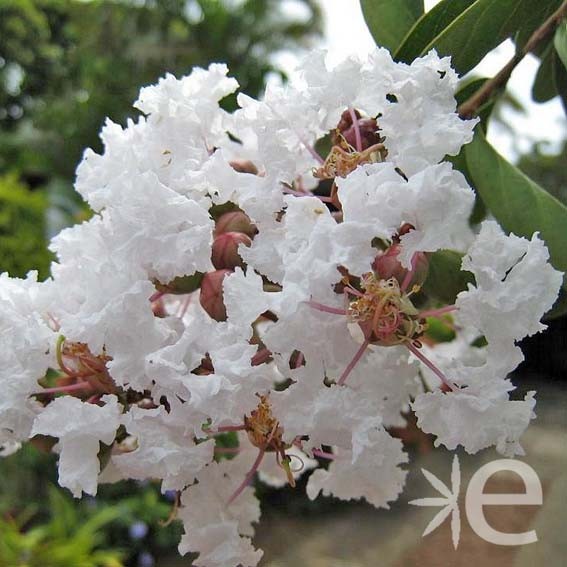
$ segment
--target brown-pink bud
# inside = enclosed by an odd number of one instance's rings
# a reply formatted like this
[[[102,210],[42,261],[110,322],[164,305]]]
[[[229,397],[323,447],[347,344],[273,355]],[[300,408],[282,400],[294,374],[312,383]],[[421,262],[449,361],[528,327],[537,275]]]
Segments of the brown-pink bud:
[[[230,166],[236,171],[242,173],[247,173],[255,175],[259,174],[258,173],[258,169],[252,161],[248,160],[240,159],[230,161]]]
[[[218,269],[233,269],[238,266],[242,267],[244,262],[238,252],[239,245],[242,244],[249,247],[252,241],[246,234],[239,232],[226,232],[216,237],[212,246],[212,255],[211,257],[213,265]]]
[[[202,279],[200,291],[200,303],[204,310],[214,319],[218,321],[223,321],[227,319],[226,308],[223,299],[223,281],[226,276],[231,273],[231,270],[226,269],[222,269],[206,273]]]
[[[228,232],[237,232],[244,233],[252,239],[257,232],[256,226],[252,223],[247,215],[241,211],[232,211],[222,215],[217,219],[215,227],[215,236]]]
[[[397,242],[382,253],[377,256],[372,265],[374,272],[382,279],[386,279],[395,278],[401,286],[406,276],[408,270],[402,266],[398,258],[401,246]],[[429,265],[429,261],[426,254],[422,252],[418,252],[414,257],[414,271],[411,278],[410,285],[422,285],[427,277]]]
[[[362,118],[358,111],[354,109],[354,113],[357,119],[359,132],[361,140],[361,146],[360,151],[364,150],[376,144],[380,143],[382,139],[378,133],[378,128],[377,121],[373,118]],[[344,138],[351,147],[356,148],[357,142],[356,128],[353,123],[352,114],[348,109],[342,113],[341,118],[337,126],[337,130]],[[339,144],[339,139],[335,134],[333,141],[334,144]]]

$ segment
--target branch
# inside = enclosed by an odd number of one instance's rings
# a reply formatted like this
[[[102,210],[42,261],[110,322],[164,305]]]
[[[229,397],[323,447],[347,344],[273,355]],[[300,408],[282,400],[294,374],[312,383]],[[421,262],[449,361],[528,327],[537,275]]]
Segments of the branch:
[[[537,29],[533,33],[521,51],[515,54],[513,58],[491,79],[485,82],[481,88],[462,104],[458,107],[458,113],[461,118],[466,119],[473,117],[481,106],[490,99],[495,92],[500,89],[505,87],[513,71],[528,53],[533,52],[553,34],[564,18],[567,18],[567,0],[565,0],[557,10]]]

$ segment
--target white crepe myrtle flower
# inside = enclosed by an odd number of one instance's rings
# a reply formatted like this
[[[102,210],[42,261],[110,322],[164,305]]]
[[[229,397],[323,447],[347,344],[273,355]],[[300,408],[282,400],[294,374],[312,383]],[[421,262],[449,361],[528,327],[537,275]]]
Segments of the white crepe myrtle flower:
[[[548,262],[549,254],[544,242],[535,233],[530,241],[513,235],[506,236],[494,221],[488,221],[483,224],[478,237],[463,260],[463,268],[475,274],[476,286],[469,285],[469,289],[459,294],[456,304],[459,308],[460,320],[482,332],[489,339],[507,338],[516,341],[547,328],[540,321],[542,315],[552,307],[562,281],[561,274],[552,268]]]
[[[41,315],[42,296],[46,293],[46,284],[37,283],[37,273],[31,271],[26,279],[9,278],[5,273],[0,275],[0,362],[2,370],[0,374],[0,387],[2,391],[0,402],[0,445],[12,448],[29,436],[36,413],[41,410],[41,405],[29,395],[40,389],[37,380],[45,374],[54,361],[57,336],[50,327],[48,318]],[[10,451],[6,448],[6,455]]]
[[[213,459],[214,444],[213,440],[196,444],[190,431],[185,433],[182,422],[173,422],[163,407],[152,409],[143,409],[135,407],[121,418],[128,434],[134,438],[135,448],[132,452],[128,449],[120,450],[110,458],[124,478],[144,480],[148,477],[162,479],[162,491],[173,490],[180,490],[193,483],[199,471]],[[127,438],[122,445],[128,445],[133,441]]]
[[[97,494],[97,479],[100,468],[98,457],[101,442],[110,446],[114,440],[120,421],[121,407],[116,396],[102,396],[103,406],[85,403],[75,397],[62,397],[52,402],[35,420],[31,435],[44,435],[58,438],[59,462],[59,483],[70,490],[74,496],[80,497],[82,492],[92,495]]]
[[[448,60],[432,52],[408,65],[394,62],[387,50],[377,49],[364,61],[352,58],[330,68],[323,51],[310,54],[285,86],[269,86],[260,101],[239,93],[240,109],[228,114],[220,103],[239,86],[222,63],[177,79],[170,75],[142,89],[135,105],[144,115],[122,127],[108,121],[102,129],[103,155],[87,150],[77,172],[76,188],[95,213],[89,220],[61,232],[50,244],[56,257],[47,282],[0,277],[1,362],[0,454],[8,454],[28,438],[49,442],[59,455],[59,482],[76,496],[96,493],[98,482],[153,479],[178,495],[173,511],[185,525],[179,552],[199,554],[194,565],[206,567],[256,566],[262,554],[251,541],[261,511],[252,486],[255,478],[272,486],[306,487],[309,498],[330,495],[346,500],[363,498],[376,507],[387,508],[401,493],[409,467],[401,430],[413,411],[419,427],[451,450],[462,445],[469,453],[493,446],[505,455],[521,454],[520,437],[534,415],[534,394],[511,400],[513,386],[507,377],[523,359],[516,341],[545,328],[540,321],[557,296],[562,276],[551,267],[546,246],[536,233],[530,240],[503,233],[494,222],[485,222],[476,235],[468,224],[475,197],[464,176],[443,159],[471,140],[476,120],[462,121],[456,113],[455,92],[457,77]],[[465,252],[462,267],[471,281],[451,305],[443,305],[427,285],[432,254],[448,249]],[[433,331],[436,323],[456,335],[444,344]]]

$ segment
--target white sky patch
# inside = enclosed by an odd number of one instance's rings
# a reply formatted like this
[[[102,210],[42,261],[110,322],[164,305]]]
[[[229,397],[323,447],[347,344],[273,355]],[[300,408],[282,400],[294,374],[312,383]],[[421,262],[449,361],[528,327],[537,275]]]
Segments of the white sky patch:
[[[520,113],[508,108],[504,109],[503,116],[513,129],[513,134],[495,121],[490,122],[488,138],[499,151],[510,160],[516,160],[520,154],[528,151],[535,141],[544,141],[546,152],[555,153],[559,150],[567,132],[567,122],[558,97],[544,104],[534,103],[531,98],[531,89],[539,61],[533,56],[529,55],[520,64],[514,72],[508,84],[511,94],[525,107],[525,113]],[[319,0],[325,19],[324,25],[325,35],[320,45],[329,50],[329,62],[336,63],[351,55],[365,56],[374,46],[374,41],[365,23],[360,6],[359,0]],[[506,41],[497,49],[487,55],[476,68],[474,72],[478,76],[492,77],[513,56],[513,45],[511,41]],[[276,57],[276,61],[286,69],[291,70],[298,60],[295,55],[285,51]],[[424,0],[426,10],[430,9],[440,0]]]

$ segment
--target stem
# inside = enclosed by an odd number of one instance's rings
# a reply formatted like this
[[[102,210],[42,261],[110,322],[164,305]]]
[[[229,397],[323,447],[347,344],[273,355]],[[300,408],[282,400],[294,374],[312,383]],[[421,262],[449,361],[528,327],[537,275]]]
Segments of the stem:
[[[458,107],[458,113],[461,118],[466,119],[473,117],[481,106],[491,98],[495,91],[505,87],[512,73],[516,67],[528,53],[532,52],[549,38],[567,15],[567,0],[565,0],[557,10],[537,29],[536,29],[520,52],[515,54],[509,62],[491,79],[485,82],[481,88],[462,104]]]
[[[406,345],[409,350],[435,374],[441,381],[444,384],[452,391],[456,391],[457,389],[448,379],[441,370],[422,353],[412,344],[408,342]]]
[[[362,357],[370,342],[370,340],[366,339],[359,348],[358,350],[349,364],[346,368],[341,376],[338,381],[338,385],[342,386],[345,382],[351,372]]]
[[[355,110],[350,106],[348,110],[351,118],[355,133],[355,141],[357,153],[362,151],[362,142],[360,128],[357,116]]]
[[[228,426],[222,426],[217,428],[217,432],[219,433],[236,431],[240,431],[245,429],[245,425],[230,425]]]
[[[341,315],[346,315],[346,310],[328,306],[314,301],[310,300],[305,302],[311,307],[319,311],[329,313]]]
[[[426,310],[419,313],[418,316],[419,318],[436,317],[459,309],[454,305],[450,305],[445,307],[434,309]]]
[[[265,449],[260,449],[258,454],[251,468],[245,477],[243,481],[232,495],[228,501],[227,506],[231,504],[243,491],[248,485],[251,481],[259,467],[263,458],[265,453]]]

